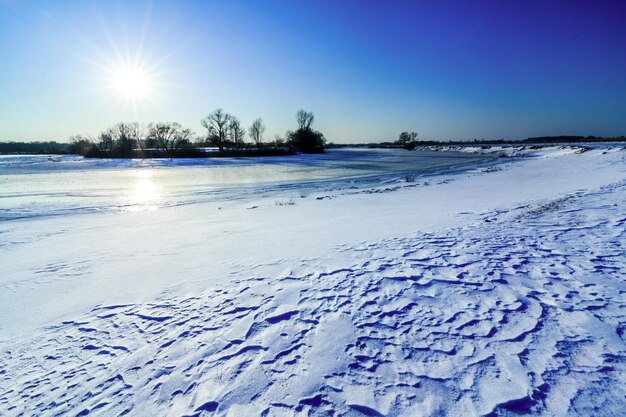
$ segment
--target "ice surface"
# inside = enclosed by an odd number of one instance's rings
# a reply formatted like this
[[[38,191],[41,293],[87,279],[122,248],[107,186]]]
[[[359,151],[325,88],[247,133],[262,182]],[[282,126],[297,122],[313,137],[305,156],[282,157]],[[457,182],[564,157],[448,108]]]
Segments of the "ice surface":
[[[355,187],[397,179],[401,175],[421,176],[444,170],[465,169],[472,166],[492,163],[496,159],[493,155],[462,152],[408,152],[400,150],[333,149],[325,154],[256,158],[136,159],[91,159],[68,155],[55,157],[45,156],[8,155],[0,156],[0,220],[6,220],[98,212],[141,211],[204,202],[248,199],[252,196],[270,196],[279,193],[298,199],[317,189]]]

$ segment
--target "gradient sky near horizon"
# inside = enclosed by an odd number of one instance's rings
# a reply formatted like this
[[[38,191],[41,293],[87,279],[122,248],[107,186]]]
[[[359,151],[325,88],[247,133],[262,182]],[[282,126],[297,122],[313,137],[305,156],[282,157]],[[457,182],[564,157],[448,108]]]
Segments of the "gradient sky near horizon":
[[[95,134],[119,121],[177,121],[203,135],[200,119],[219,106],[238,117],[246,127],[258,116],[267,124],[266,140],[295,127],[294,113],[301,108],[315,112],[315,126],[331,141],[342,143],[393,140],[403,130],[416,130],[422,140],[522,138],[543,135],[626,135],[626,3],[621,1],[270,1],[48,1],[0,0],[0,140],[66,140],[71,134]],[[140,67],[149,81],[149,95],[131,101],[111,87],[112,72],[123,65]]]

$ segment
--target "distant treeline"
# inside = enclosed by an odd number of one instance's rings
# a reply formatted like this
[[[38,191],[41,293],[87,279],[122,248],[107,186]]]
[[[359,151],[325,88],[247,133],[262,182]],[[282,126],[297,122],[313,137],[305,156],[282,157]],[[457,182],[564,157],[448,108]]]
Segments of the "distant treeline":
[[[509,140],[505,139],[493,140],[477,139],[469,141],[465,140],[436,141],[428,140],[415,140],[417,135],[413,132],[410,133],[404,132],[400,134],[399,139],[393,142],[385,142],[355,145],[351,145],[329,144],[329,148],[335,147],[354,146],[361,146],[373,148],[396,148],[413,149],[419,146],[463,145],[508,145],[531,144],[577,143],[608,142],[626,142],[626,136],[610,137],[582,136],[552,136],[534,137],[521,140]]]
[[[70,149],[70,143],[60,143],[53,141],[49,141],[45,142],[41,141],[33,142],[17,142],[11,141],[9,142],[0,142],[0,154],[67,154],[72,153]]]
[[[579,143],[583,142],[587,143],[596,142],[621,142],[626,141],[626,136],[612,137],[581,136],[546,136],[542,137],[537,137],[527,138],[521,142],[528,143]]]
[[[458,140],[444,141],[416,140],[417,133],[402,132],[397,141],[362,144],[326,144],[322,134],[311,130],[310,125],[305,119],[303,126],[294,132],[288,132],[285,139],[276,137],[274,141],[262,142],[262,135],[265,129],[261,119],[257,119],[248,133],[253,142],[240,141],[232,140],[240,136],[234,136],[225,129],[221,141],[219,133],[191,139],[192,133],[188,132],[176,123],[164,123],[152,124],[143,128],[135,123],[120,123],[102,133],[95,139],[79,135],[71,137],[69,143],[61,143],[54,141],[16,142],[0,142],[0,154],[78,154],[96,157],[205,157],[259,156],[288,155],[297,152],[319,152],[325,148],[357,147],[413,149],[418,146],[457,145],[508,145],[531,144],[615,142],[626,142],[626,136],[607,137],[587,136],[550,136],[534,137],[516,141],[503,139],[462,141]],[[147,136],[137,139],[136,132],[147,132]],[[206,152],[207,147],[216,148],[215,152]],[[125,146],[129,139],[132,143],[131,149]],[[311,117],[313,113],[303,112]]]
[[[296,113],[298,128],[294,131],[288,131],[284,140],[276,136],[275,141],[265,142],[263,136],[266,128],[261,118],[257,118],[247,130],[242,127],[239,119],[221,109],[217,109],[200,121],[206,132],[204,136],[197,136],[190,130],[175,122],[162,122],[145,125],[134,122],[128,123],[122,122],[105,130],[95,137],[76,135],[69,138],[69,143],[45,142],[36,142],[24,143],[14,142],[0,143],[0,153],[47,154],[79,154],[87,157],[106,158],[160,158],[183,157],[187,158],[208,157],[260,156],[289,155],[297,153],[320,153],[324,151],[325,139],[323,134],[312,129],[314,118],[313,112],[301,110]]]
[[[313,113],[301,110],[296,113],[298,128],[295,132],[287,132],[286,139],[277,138],[272,142],[264,142],[263,137],[266,128],[261,118],[257,118],[247,130],[242,127],[238,118],[217,108],[200,122],[206,130],[206,135],[198,137],[190,130],[175,122],[163,122],[144,125],[137,123],[120,123],[102,132],[95,139],[79,135],[70,138],[70,151],[88,157],[111,158],[210,157],[257,156],[288,155],[298,152],[307,153],[323,153],[325,140],[323,135],[311,128],[314,118]]]

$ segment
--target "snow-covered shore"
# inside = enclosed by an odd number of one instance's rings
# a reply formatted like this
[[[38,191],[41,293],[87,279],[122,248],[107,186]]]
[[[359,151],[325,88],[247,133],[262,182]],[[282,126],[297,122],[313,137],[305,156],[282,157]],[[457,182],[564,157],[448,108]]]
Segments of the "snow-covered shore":
[[[626,151],[596,148],[580,154],[576,149],[555,147],[536,150],[530,159],[512,159],[494,168],[389,185],[375,189],[320,192],[289,204],[277,205],[274,198],[183,206],[146,212],[89,215],[10,222],[0,226],[2,275],[0,299],[0,415],[15,415],[343,415],[347,416],[496,415],[529,412],[548,415],[618,415],[626,405],[625,331],[626,327],[626,283],[624,270],[626,243]]]

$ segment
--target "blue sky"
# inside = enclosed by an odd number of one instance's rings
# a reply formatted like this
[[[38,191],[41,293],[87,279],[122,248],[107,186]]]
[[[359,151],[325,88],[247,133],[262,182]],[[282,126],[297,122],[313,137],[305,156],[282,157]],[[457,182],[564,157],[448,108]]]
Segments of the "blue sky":
[[[94,134],[119,121],[177,121],[202,134],[200,119],[219,106],[239,117],[246,127],[258,116],[267,124],[266,140],[295,127],[294,112],[303,107],[316,113],[316,127],[332,141],[345,143],[392,140],[403,130],[417,131],[421,140],[522,138],[540,135],[626,135],[626,5],[619,1],[340,1],[38,1],[0,0],[0,140],[64,140],[74,133]],[[130,101],[111,88],[113,74],[120,65],[138,66],[150,81],[150,95]]]

